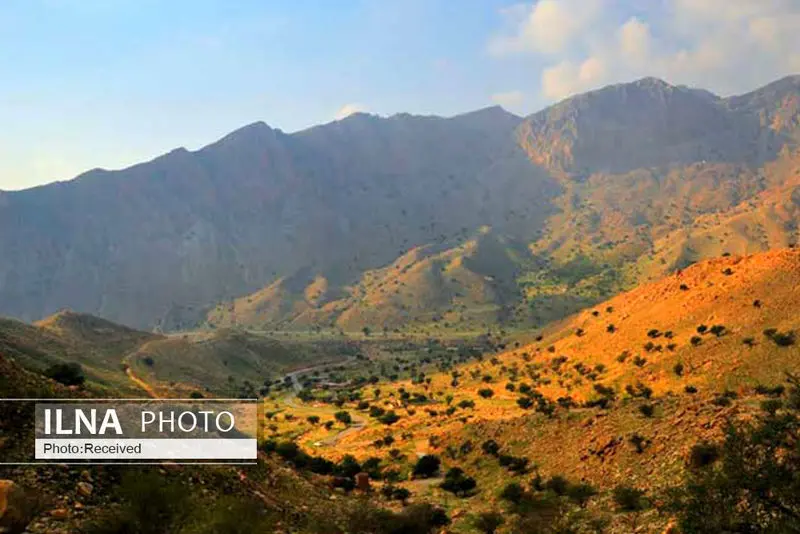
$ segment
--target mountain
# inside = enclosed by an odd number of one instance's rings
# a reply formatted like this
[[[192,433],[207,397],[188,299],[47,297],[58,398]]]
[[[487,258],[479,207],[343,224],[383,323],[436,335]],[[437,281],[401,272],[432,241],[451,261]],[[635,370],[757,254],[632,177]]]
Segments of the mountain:
[[[529,163],[523,151],[513,143],[513,130],[522,120],[496,107],[448,119],[399,115],[385,119],[363,114],[290,135],[256,122],[194,153],[180,149],[146,163],[120,171],[90,171],[74,180],[1,196],[0,208],[0,312],[32,321],[65,307],[94,313],[131,326],[175,328],[194,323],[215,302],[249,293],[277,279],[309,268],[338,285],[351,282],[367,269],[381,268],[412,247],[451,238],[485,224],[514,231],[537,225],[559,187]]]
[[[797,242],[795,189],[800,135],[800,76],[787,77],[748,94],[727,98],[649,78],[575,96],[523,119],[494,107],[450,118],[403,115],[382,118],[362,113],[289,135],[256,122],[198,151],[176,150],[155,160],[120,171],[91,171],[76,180],[0,196],[0,312],[33,321],[66,306],[141,328],[181,329],[201,325],[270,328],[332,327],[347,330],[485,328],[498,323],[511,326],[538,326],[706,257],[726,252],[748,253]]]

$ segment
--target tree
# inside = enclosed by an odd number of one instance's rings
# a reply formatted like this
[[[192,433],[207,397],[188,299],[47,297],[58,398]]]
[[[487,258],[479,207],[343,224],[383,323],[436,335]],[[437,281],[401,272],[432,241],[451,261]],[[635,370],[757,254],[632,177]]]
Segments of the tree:
[[[424,455],[418,460],[413,469],[413,474],[415,477],[428,478],[436,475],[439,471],[441,462],[437,455]]]
[[[467,495],[476,488],[477,484],[474,478],[467,476],[461,468],[457,467],[453,467],[446,472],[445,478],[440,487],[445,490],[462,497]]]
[[[480,532],[484,534],[495,534],[498,528],[504,524],[504,519],[503,515],[494,511],[489,512],[483,512],[473,517],[472,522],[473,526]]]
[[[380,422],[386,425],[391,425],[400,420],[400,416],[396,414],[393,410],[392,410],[377,418]]]
[[[497,456],[500,450],[499,444],[494,440],[491,439],[484,442],[481,446],[484,453],[494,456]]]
[[[689,463],[695,468],[690,470],[684,485],[673,492],[671,506],[679,515],[681,531],[702,534],[717,532],[800,532],[800,416],[800,379],[789,374],[790,389],[784,409],[763,412],[756,420],[729,424],[723,442],[717,452],[707,443],[701,443],[693,449]]]
[[[338,465],[334,469],[334,473],[338,476],[349,478],[354,478],[356,474],[362,471],[362,467],[354,457],[348,454],[344,456]]]
[[[524,490],[520,484],[516,482],[509,482],[503,489],[499,495],[501,499],[508,501],[514,504],[519,504],[522,500],[525,494]]]
[[[79,363],[71,362],[69,363],[59,363],[48,367],[44,374],[48,377],[67,386],[80,386],[85,382],[85,378],[82,367]]]
[[[637,512],[643,510],[646,506],[646,502],[644,498],[644,491],[634,488],[626,486],[617,486],[613,491],[613,500],[619,511],[626,512]]]
[[[517,399],[517,403],[520,408],[524,409],[528,409],[532,407],[534,403],[533,404],[533,400],[528,397],[521,397]]]
[[[350,412],[344,411],[339,411],[334,414],[335,419],[340,422],[346,425],[350,425],[352,422],[352,418],[349,413]]]

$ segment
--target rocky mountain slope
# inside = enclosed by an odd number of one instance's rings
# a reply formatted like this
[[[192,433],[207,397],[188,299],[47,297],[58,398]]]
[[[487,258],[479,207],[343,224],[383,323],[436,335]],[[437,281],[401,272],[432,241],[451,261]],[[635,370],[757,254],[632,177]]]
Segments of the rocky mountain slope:
[[[121,171],[91,171],[74,181],[0,196],[0,312],[34,321],[66,305],[138,327],[181,328],[205,323],[276,328],[322,326],[346,329],[425,328],[433,322],[479,329],[495,323],[526,325],[542,324],[696,260],[723,252],[751,252],[796,242],[798,230],[793,218],[800,129],[800,77],[788,77],[745,95],[727,98],[649,78],[578,95],[522,120],[495,107],[447,119],[404,115],[382,118],[363,114],[289,135],[258,122],[194,153],[179,149],[153,161]]]

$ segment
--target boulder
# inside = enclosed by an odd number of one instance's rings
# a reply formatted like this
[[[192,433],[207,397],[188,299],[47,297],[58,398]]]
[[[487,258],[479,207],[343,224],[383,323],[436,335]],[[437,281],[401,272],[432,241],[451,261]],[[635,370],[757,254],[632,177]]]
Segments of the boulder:
[[[355,484],[357,489],[361,491],[367,492],[371,490],[370,479],[368,473],[362,472],[355,475]]]
[[[87,482],[77,482],[77,491],[82,497],[87,497],[91,496],[93,491],[93,485]]]
[[[17,484],[10,480],[0,480],[0,532],[20,530],[30,521],[30,507],[24,491]]]
[[[65,508],[58,508],[50,511],[50,516],[57,520],[66,520],[69,516],[69,511]]]

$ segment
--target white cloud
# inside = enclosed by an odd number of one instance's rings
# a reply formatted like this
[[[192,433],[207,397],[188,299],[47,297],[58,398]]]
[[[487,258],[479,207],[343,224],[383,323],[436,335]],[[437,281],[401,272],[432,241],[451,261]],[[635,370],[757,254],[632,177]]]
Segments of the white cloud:
[[[357,103],[348,103],[343,106],[336,112],[335,116],[335,120],[341,120],[355,113],[362,112],[366,112],[366,107],[361,104]]]
[[[559,54],[570,46],[572,42],[600,13],[600,0],[540,0],[531,6],[517,5],[503,12],[511,28],[510,34],[496,36],[490,43],[490,52],[496,55],[504,55],[523,52],[537,52],[547,54]]]
[[[542,76],[542,92],[548,99],[557,100],[576,93],[590,89],[606,82],[607,78],[607,70],[603,59],[596,57],[589,57],[580,64],[576,64],[569,61],[564,61],[543,71]]]
[[[492,94],[491,97],[491,101],[509,110],[520,109],[525,99],[524,94],[520,91],[513,91],[503,92]]]
[[[541,98],[552,101],[609,83],[627,81],[646,76],[662,77],[671,83],[702,87],[724,95],[743,92],[800,70],[800,0],[670,0],[643,3],[636,13],[625,11],[620,3],[609,0],[540,0],[532,4],[517,5],[504,11],[506,30],[489,40],[488,51],[497,57],[513,54],[530,55],[541,83]]]
[[[632,62],[639,64],[644,63],[650,55],[651,49],[651,37],[649,25],[636,17],[632,17],[624,24],[620,28],[618,34],[620,51],[623,56]]]

